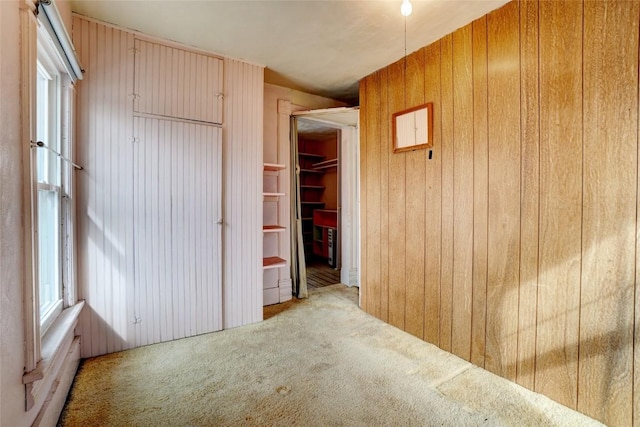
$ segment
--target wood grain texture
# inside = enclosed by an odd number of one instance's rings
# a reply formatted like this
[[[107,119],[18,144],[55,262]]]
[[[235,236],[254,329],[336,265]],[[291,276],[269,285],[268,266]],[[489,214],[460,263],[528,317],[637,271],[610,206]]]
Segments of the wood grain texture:
[[[427,154],[427,150],[421,149],[393,155],[404,155],[406,159],[406,169],[412,172],[406,175],[406,197],[405,201],[406,221],[406,238],[405,242],[406,264],[406,293],[405,330],[413,335],[422,338],[424,325],[424,274],[425,268],[424,264],[425,250],[424,246],[425,232],[425,173]],[[424,104],[424,49],[407,56],[406,73],[407,107],[410,108]]]
[[[452,336],[453,284],[453,239],[454,231],[453,208],[453,163],[454,159],[453,134],[454,130],[453,115],[453,61],[452,36],[448,35],[441,40],[441,103],[442,107],[441,115],[442,175],[441,181],[442,189],[441,196],[442,218],[441,253],[441,288],[440,331],[440,348],[451,351]]]
[[[440,43],[436,42],[425,49],[425,100],[434,104],[433,131],[434,145],[431,151],[431,160],[427,156],[425,175],[425,185],[426,189],[425,200],[425,258],[424,263],[425,267],[424,332],[424,339],[436,345],[440,343],[440,281],[442,217],[441,204],[442,155],[440,78],[440,58],[441,52]]]
[[[518,309],[520,224],[520,84],[518,21],[519,4],[514,2],[488,15],[488,89],[489,95],[488,134],[489,148],[488,251],[487,315],[485,367],[490,371],[509,379],[516,379]]]
[[[545,59],[540,64],[540,206],[539,263],[535,390],[575,409],[577,402],[578,325],[579,317],[582,193],[582,36],[581,31],[566,31],[565,28],[582,29],[582,4],[577,2],[540,2],[540,57]]]
[[[538,276],[538,234],[539,212],[539,98],[538,75],[538,1],[525,0],[520,2],[520,35],[521,77],[521,160],[521,226],[519,312],[518,319],[518,360],[516,381],[521,385],[533,390],[534,385],[537,296]]]
[[[361,211],[360,216],[361,235],[360,272],[360,307],[365,311],[370,314],[368,301],[369,299],[368,270],[369,266],[367,248],[368,241],[367,236],[367,230],[369,227],[366,214],[368,206],[368,198],[367,190],[369,185],[366,179],[368,167],[367,157],[368,131],[369,126],[375,125],[366,120],[366,109],[361,112],[359,143],[360,147],[360,165],[359,169],[360,177],[360,206]],[[359,82],[359,98],[361,104],[371,105],[368,100],[369,87],[372,76],[368,76]]]
[[[424,100],[434,102],[434,147],[424,169],[408,161],[401,168],[394,153],[378,165],[388,179],[387,200],[381,219],[388,213],[389,250],[380,252],[380,263],[388,263],[390,323],[408,330],[412,309],[409,303],[410,286],[405,290],[400,280],[410,276],[404,268],[417,261],[409,252],[410,229],[415,229],[409,183],[424,176],[424,339],[465,357],[468,348],[472,362],[611,425],[640,424],[640,401],[633,392],[640,389],[640,350],[635,348],[640,320],[640,292],[635,288],[640,281],[640,216],[638,159],[640,151],[638,60],[640,5],[637,1],[576,1],[556,2],[525,0],[511,3],[421,50],[425,51]],[[400,61],[383,69],[389,82],[381,88],[388,100],[388,113],[404,108],[404,78]],[[471,131],[472,176],[467,176],[469,147],[463,143]],[[467,265],[469,242],[463,229],[472,234],[471,271]],[[407,324],[394,321],[402,309],[406,309]],[[407,230],[394,224],[407,222]],[[366,100],[360,106],[367,111]]]
[[[487,67],[487,18],[483,17],[473,22],[473,104],[473,138],[474,160],[473,169],[474,173],[473,192],[474,215],[473,232],[473,286],[471,348],[471,362],[484,368],[485,352],[486,318],[487,269],[488,197],[488,125],[487,120],[488,110]]]
[[[372,125],[367,128],[367,141],[366,152],[361,154],[367,157],[367,173],[366,177],[367,187],[367,225],[366,234],[368,263],[367,268],[367,285],[369,292],[369,296],[367,304],[369,312],[380,319],[380,294],[381,290],[380,275],[380,235],[381,231],[380,224],[380,151],[386,148],[381,147],[379,122],[383,119],[380,114],[381,92],[381,78],[380,73],[374,73],[369,80],[367,98],[369,105],[376,106],[367,110],[367,119]]]
[[[628,196],[637,190],[638,114],[637,105],[638,77],[638,38],[639,2],[612,1],[608,2],[584,2],[584,28],[583,109],[584,143],[583,182],[581,306],[578,384],[578,409],[609,425],[631,425],[633,417],[633,338],[634,306],[628,302],[634,299],[636,206],[636,199]]]
[[[389,76],[389,70],[385,68],[380,71],[381,92],[380,103],[380,119],[379,123],[380,131],[380,161],[379,165],[380,187],[380,231],[379,235],[380,241],[380,318],[384,321],[388,322],[389,318],[389,206],[389,158],[392,152],[387,148],[392,146],[392,132],[388,120],[392,113],[389,110],[388,88]]]
[[[406,267],[406,248],[405,244],[406,238],[406,212],[404,208],[396,208],[405,206],[406,191],[405,180],[405,153],[391,153],[389,160],[389,300],[389,323],[404,330],[406,298],[406,281],[405,277]],[[404,88],[404,64],[402,60],[389,66],[390,91],[389,96],[389,110],[393,112],[405,109]],[[386,119],[391,126],[391,117]],[[391,150],[391,146],[385,148]]]
[[[474,205],[473,200],[474,192],[473,183],[474,175],[473,127],[474,121],[473,116],[472,27],[470,23],[453,34],[453,83],[454,105],[453,115],[454,127],[453,140],[454,154],[453,177],[453,207],[454,231],[453,240],[452,327],[452,353],[468,361],[470,360],[471,353],[472,306],[473,292],[473,235]]]

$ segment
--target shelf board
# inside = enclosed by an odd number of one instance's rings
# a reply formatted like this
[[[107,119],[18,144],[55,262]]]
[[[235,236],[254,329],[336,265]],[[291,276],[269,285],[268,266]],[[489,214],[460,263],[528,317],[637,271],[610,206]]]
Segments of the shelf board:
[[[264,170],[267,171],[277,171],[285,169],[286,166],[282,164],[266,163],[264,163]]]
[[[335,167],[337,166],[338,161],[337,157],[333,159],[327,160],[325,161],[312,164],[312,167],[319,170],[324,169]]]
[[[325,204],[325,202],[313,201],[301,201],[303,202],[299,202],[303,205],[320,205],[324,206]]]
[[[312,153],[300,152],[298,153],[300,157],[304,157],[315,158],[324,159],[325,157],[324,155]]]
[[[314,219],[311,217],[304,217],[300,219],[303,221],[311,221]]]
[[[285,196],[285,193],[273,192],[263,192],[263,196],[266,197],[272,197]]]
[[[286,229],[286,227],[278,225],[263,225],[263,232],[265,233],[284,232]]]
[[[325,188],[325,186],[307,185],[300,185],[301,190],[302,189],[319,190],[324,190]]]
[[[277,268],[281,267],[286,266],[286,260],[283,259],[278,257],[266,257],[264,258],[263,259],[263,269]]]
[[[300,172],[303,173],[310,173],[321,174],[325,172],[321,170],[309,169],[300,169]]]

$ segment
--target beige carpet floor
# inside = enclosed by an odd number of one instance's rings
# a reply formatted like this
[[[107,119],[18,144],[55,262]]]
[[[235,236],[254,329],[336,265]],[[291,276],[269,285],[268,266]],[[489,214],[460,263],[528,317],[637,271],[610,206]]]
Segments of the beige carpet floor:
[[[407,334],[366,314],[357,307],[357,288],[334,285],[312,291],[310,298],[267,308],[264,322],[211,334],[146,347],[86,360],[81,366],[59,424],[64,426],[429,426],[583,426],[600,424],[542,396],[511,383]]]

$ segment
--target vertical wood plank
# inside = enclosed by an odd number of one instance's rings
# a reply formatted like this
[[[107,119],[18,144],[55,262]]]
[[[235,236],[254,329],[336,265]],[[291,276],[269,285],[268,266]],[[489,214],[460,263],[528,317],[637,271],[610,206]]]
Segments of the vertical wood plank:
[[[405,249],[406,232],[405,228],[406,214],[405,210],[397,207],[405,205],[406,190],[405,185],[405,155],[401,153],[391,153],[389,161],[389,293],[389,323],[401,329],[405,326],[404,320],[406,302],[405,289],[406,254]],[[389,105],[390,111],[400,111],[405,108],[403,79],[404,65],[403,61],[399,61],[389,66],[390,89]],[[391,145],[386,149],[391,150]]]
[[[379,169],[380,185],[380,203],[379,207],[380,215],[380,302],[380,317],[383,321],[388,322],[389,316],[389,157],[391,153],[390,148],[392,145],[390,119],[392,113],[389,109],[389,100],[388,96],[389,80],[389,72],[386,67],[385,69],[380,70],[380,82],[381,86],[380,105],[380,118],[379,122],[380,132],[380,165]]]
[[[523,0],[520,7],[521,103],[521,147],[521,229],[519,313],[518,320],[518,350],[517,383],[530,389],[534,388],[536,321],[538,274],[539,166],[539,130],[538,43],[538,1]]]
[[[366,213],[368,209],[368,196],[367,192],[369,184],[367,180],[369,167],[366,154],[368,147],[368,127],[372,124],[365,118],[366,110],[361,112],[360,133],[359,137],[360,151],[360,209],[361,244],[360,263],[360,305],[363,310],[370,314],[368,302],[369,298],[368,271],[369,266],[367,249],[368,241],[368,222]],[[362,105],[370,106],[368,98],[371,75],[359,81],[359,98]]]
[[[454,252],[453,241],[455,224],[453,218],[453,177],[454,159],[453,134],[454,130],[453,113],[453,61],[452,36],[448,35],[441,39],[441,96],[442,112],[441,116],[442,172],[441,184],[442,182],[441,203],[442,209],[441,264],[440,348],[451,352],[452,340],[453,278],[453,262]]]
[[[405,226],[406,238],[405,243],[406,265],[406,290],[405,331],[422,339],[424,326],[424,295],[425,249],[424,245],[425,233],[425,202],[426,192],[425,187],[427,151],[422,149],[404,153],[406,160],[406,197],[405,201],[406,221]],[[424,50],[421,49],[407,57],[406,72],[407,107],[411,108],[424,103],[424,72]]]
[[[380,127],[376,125],[383,119],[380,115],[380,104],[381,82],[379,73],[374,73],[369,80],[367,97],[370,107],[367,111],[367,121],[375,125],[367,127],[367,141],[366,152],[362,154],[367,157],[367,207],[367,255],[370,261],[367,266],[367,286],[369,291],[367,305],[369,313],[376,317],[380,318],[380,235],[381,231],[380,226],[380,152],[381,148],[380,133]]]
[[[638,125],[638,38],[639,2],[611,1],[609,2],[584,2],[583,137],[583,191],[582,264],[580,306],[580,336],[578,386],[578,410],[610,425],[631,425],[633,420],[633,354],[634,306],[629,303],[634,297],[634,274],[638,163],[637,159],[638,145],[637,133]]]
[[[471,355],[471,362],[481,367],[485,367],[486,305],[487,283],[488,217],[488,109],[487,44],[487,16],[473,22],[473,100],[474,104],[473,108],[474,184],[473,202],[474,206],[473,243],[473,283]]]
[[[441,239],[442,230],[441,225],[442,215],[441,208],[442,148],[441,123],[440,76],[441,66],[440,59],[441,49],[438,41],[424,49],[425,57],[425,102],[433,102],[433,131],[434,145],[431,151],[431,160],[427,154],[425,173],[425,240],[424,281],[425,285],[424,308],[424,340],[439,346],[440,336],[440,285]]]
[[[485,365],[487,370],[514,381],[516,375],[518,310],[520,223],[520,111],[519,18],[519,4],[514,2],[488,15],[488,84],[489,102],[488,125],[489,174],[488,223],[488,263],[486,353]]]
[[[539,271],[538,286],[535,389],[568,407],[577,408],[577,378],[580,288],[582,183],[582,2],[541,2],[539,6],[540,74],[540,174]],[[570,27],[575,31],[565,31]]]
[[[468,361],[471,356],[473,279],[473,213],[474,209],[473,164],[474,160],[473,143],[473,105],[472,52],[472,27],[470,23],[453,33],[453,107],[453,120],[454,124],[453,141],[454,152],[453,181],[453,207],[454,229],[453,242],[454,254],[453,258],[452,309],[452,353]]]

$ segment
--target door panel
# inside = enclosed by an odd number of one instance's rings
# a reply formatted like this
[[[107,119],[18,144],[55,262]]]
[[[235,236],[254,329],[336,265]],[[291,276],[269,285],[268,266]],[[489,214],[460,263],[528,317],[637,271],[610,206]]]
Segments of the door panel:
[[[139,113],[187,119],[218,124],[222,124],[222,95],[223,61],[218,58],[137,39],[135,43],[135,81],[134,112]]]
[[[134,121],[136,139],[134,145],[134,208],[135,300],[136,346],[182,338],[222,329],[221,304],[221,227],[216,223],[221,217],[221,129],[215,126],[191,124],[175,121],[136,117]]]

